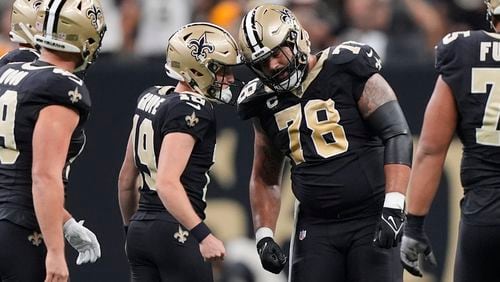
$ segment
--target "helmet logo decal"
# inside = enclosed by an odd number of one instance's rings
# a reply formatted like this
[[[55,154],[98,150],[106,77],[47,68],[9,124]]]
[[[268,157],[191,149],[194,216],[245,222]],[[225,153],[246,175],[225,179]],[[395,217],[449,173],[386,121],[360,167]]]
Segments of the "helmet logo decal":
[[[188,42],[188,46],[192,51],[191,50],[191,55],[196,58],[196,60],[200,61],[206,58],[208,53],[212,53],[215,51],[215,47],[213,43],[207,42],[206,36],[206,32],[205,32],[197,39],[192,39]]]
[[[277,11],[278,12],[281,14],[280,18],[283,23],[294,23],[294,17],[289,10],[285,9]]]
[[[42,3],[42,0],[35,0],[33,3],[33,7],[35,11],[37,11]]]
[[[97,30],[101,29],[99,28],[102,24],[102,13],[101,9],[94,5],[92,5],[91,8],[88,9],[86,13],[87,17],[91,20],[91,23],[96,30]]]

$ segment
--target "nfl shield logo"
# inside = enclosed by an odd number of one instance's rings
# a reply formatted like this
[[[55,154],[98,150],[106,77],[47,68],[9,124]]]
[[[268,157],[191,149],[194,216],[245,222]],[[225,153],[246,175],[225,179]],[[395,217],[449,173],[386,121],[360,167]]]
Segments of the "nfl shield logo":
[[[304,240],[306,237],[306,230],[301,230],[299,233],[299,240]]]

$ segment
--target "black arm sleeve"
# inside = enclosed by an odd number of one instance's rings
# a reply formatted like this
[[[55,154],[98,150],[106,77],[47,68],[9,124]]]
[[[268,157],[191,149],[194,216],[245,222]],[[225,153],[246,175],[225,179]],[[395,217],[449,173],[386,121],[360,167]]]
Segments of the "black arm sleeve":
[[[382,105],[369,116],[366,120],[371,128],[374,130],[383,141],[385,146],[384,163],[387,164],[403,164],[411,167],[412,160],[413,146],[412,136],[408,125],[404,115],[397,101],[391,101]]]

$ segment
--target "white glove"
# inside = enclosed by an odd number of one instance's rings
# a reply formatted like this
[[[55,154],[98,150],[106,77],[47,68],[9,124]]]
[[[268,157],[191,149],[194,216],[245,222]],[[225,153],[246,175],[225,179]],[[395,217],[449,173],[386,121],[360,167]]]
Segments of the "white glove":
[[[72,247],[79,252],[78,259],[77,257],[76,264],[79,265],[89,262],[94,263],[101,256],[101,252],[99,243],[95,234],[87,228],[83,226],[83,220],[76,222],[73,217],[64,223],[63,229],[65,238]]]

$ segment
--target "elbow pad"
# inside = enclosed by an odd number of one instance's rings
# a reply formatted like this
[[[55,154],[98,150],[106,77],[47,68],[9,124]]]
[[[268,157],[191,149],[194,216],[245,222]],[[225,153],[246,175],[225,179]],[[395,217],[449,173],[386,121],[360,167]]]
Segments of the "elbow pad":
[[[404,115],[397,101],[393,100],[384,104],[374,111],[366,120],[372,130],[374,130],[382,140],[385,146],[384,161],[385,164],[402,164],[411,167],[413,150],[413,142],[410,130]]]

